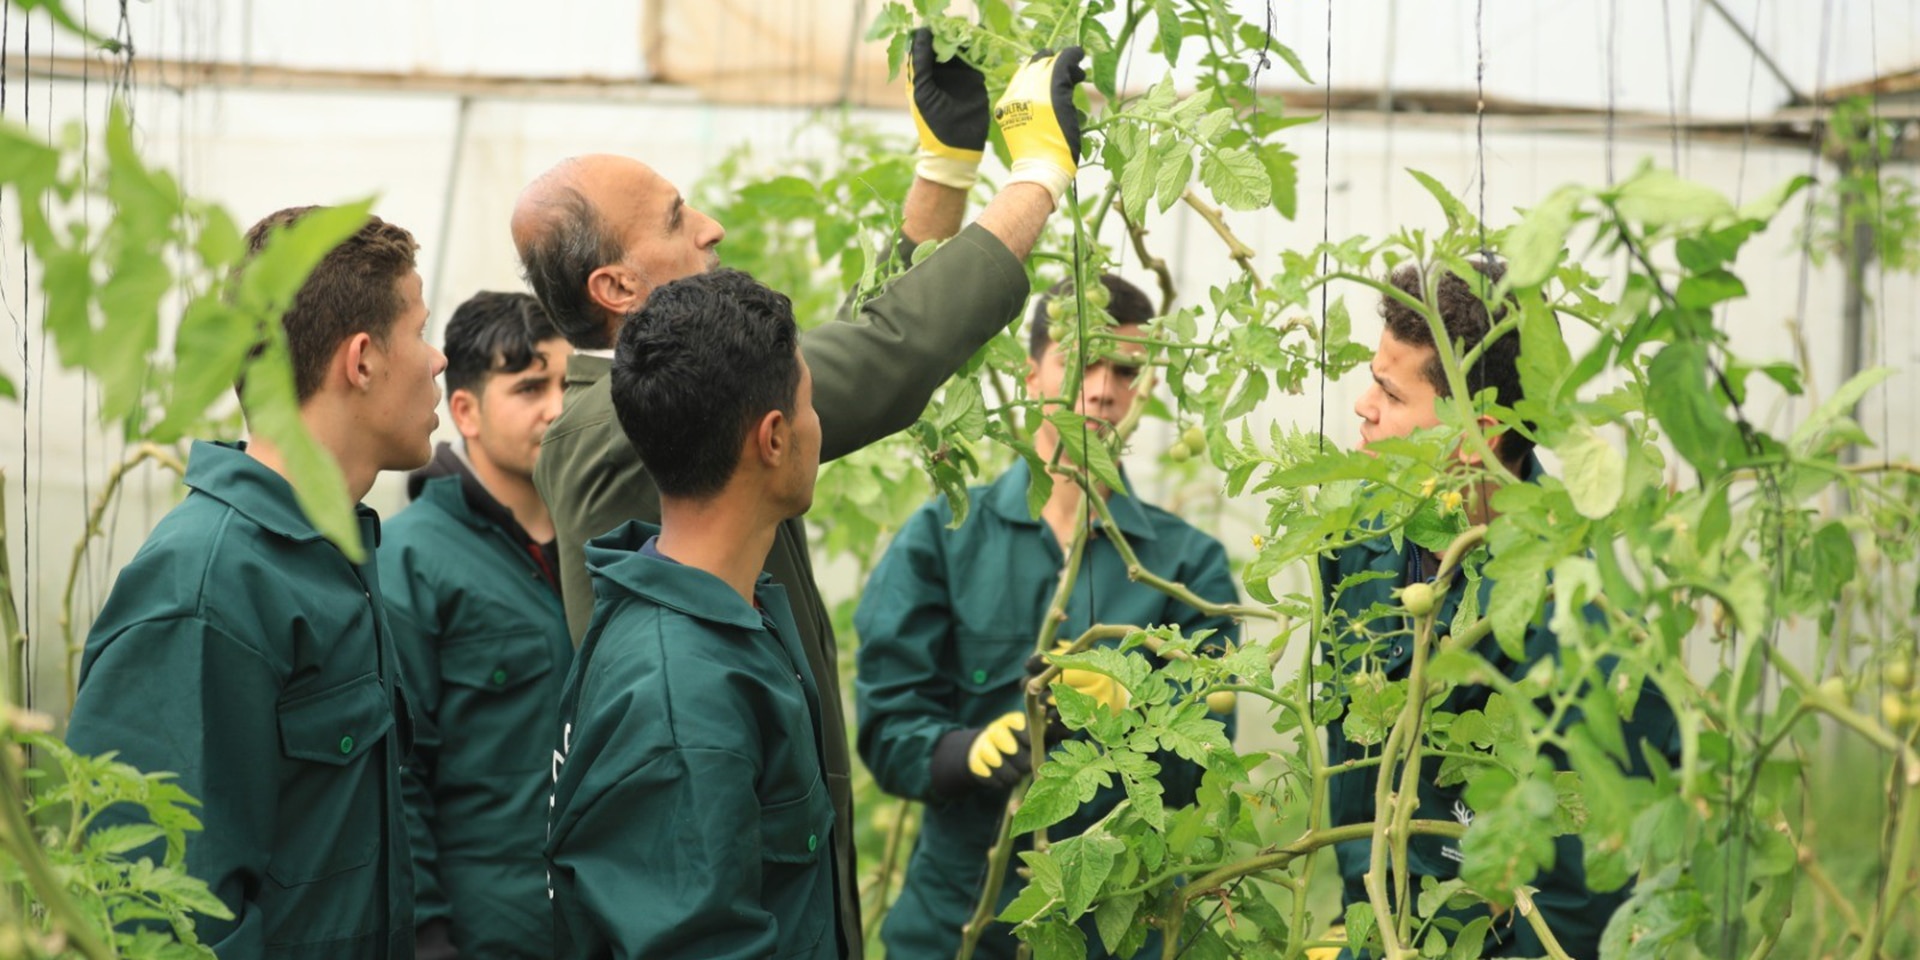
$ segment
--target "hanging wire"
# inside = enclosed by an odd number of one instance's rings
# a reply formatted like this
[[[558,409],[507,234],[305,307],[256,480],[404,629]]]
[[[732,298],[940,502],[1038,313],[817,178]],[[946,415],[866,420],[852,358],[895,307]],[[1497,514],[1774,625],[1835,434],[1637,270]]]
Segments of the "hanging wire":
[[[1334,7],[1333,0],[1327,0],[1326,14],[1325,72],[1323,78],[1323,183],[1322,237],[1320,271],[1323,276],[1327,273],[1329,263],[1330,229],[1330,161],[1331,151]],[[1326,340],[1328,325],[1329,301],[1327,284],[1321,284],[1320,335],[1316,338],[1319,387],[1317,451],[1323,451],[1325,447],[1327,384],[1326,367],[1327,363]]]
[[[1484,0],[1476,0],[1475,21],[1476,65],[1475,71],[1476,89],[1475,126],[1477,159],[1479,244],[1481,256],[1485,258],[1489,254],[1486,236],[1486,195],[1487,183],[1485,137],[1484,133],[1485,105],[1484,79],[1486,66],[1483,23],[1484,13]],[[1483,283],[1483,298],[1486,291]]]
[[[1616,107],[1617,72],[1618,68],[1616,46],[1618,19],[1617,0],[1608,0],[1605,45],[1606,68],[1604,72],[1606,92],[1605,127],[1605,174],[1607,185],[1612,186],[1615,181]]]
[[[1670,0],[1662,0],[1662,28],[1664,42],[1669,113],[1669,131],[1671,147],[1671,169],[1678,176],[1680,168],[1680,126],[1675,71],[1673,55],[1673,36]]]
[[[1881,139],[1883,135],[1879,110],[1881,74],[1879,70],[1877,28],[1877,0],[1868,0],[1870,58],[1872,82],[1868,102],[1870,139],[1869,158],[1874,185],[1873,215],[1876,226],[1874,237],[1877,244],[1885,219]],[[1882,259],[1876,273],[1877,298],[1873,302],[1877,335],[1875,347],[1881,364],[1887,361],[1886,310],[1886,264]],[[1885,911],[1887,871],[1874,871],[1876,913]],[[1882,792],[1881,832],[1884,839],[1895,800],[1890,792]],[[1881,399],[1882,443],[1890,443],[1890,403],[1884,393]],[[1889,758],[1879,771],[1883,783],[1892,762]],[[1881,694],[1886,695],[1883,671],[1880,676]],[[1903,802],[1917,802],[1910,797]]]
[[[44,443],[44,401],[36,405],[33,388],[33,380],[37,369],[44,369],[45,317],[43,312],[40,366],[28,361],[32,308],[28,244],[21,244],[21,311],[19,323],[23,372],[20,394],[22,421],[22,578],[23,590],[21,621],[29,636],[37,634],[33,611],[40,569],[33,551],[33,537],[40,514],[44,483],[29,483],[35,466],[39,467],[39,477],[44,480],[45,457],[29,457],[28,424],[36,414],[40,414],[41,426],[37,439]],[[32,15],[23,14],[22,78],[20,95],[22,126],[30,126],[32,84],[31,79]],[[34,645],[30,641],[22,648],[22,687],[24,707],[31,709],[34,702]],[[26,509],[27,494],[31,489],[35,506],[31,512]]]

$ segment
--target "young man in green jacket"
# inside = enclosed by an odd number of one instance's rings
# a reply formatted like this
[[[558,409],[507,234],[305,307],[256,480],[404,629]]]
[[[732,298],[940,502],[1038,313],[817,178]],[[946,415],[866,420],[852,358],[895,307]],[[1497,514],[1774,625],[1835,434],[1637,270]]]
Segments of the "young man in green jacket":
[[[861,306],[857,316],[813,328],[801,336],[801,348],[817,378],[824,458],[835,459],[911,425],[939,385],[1016,315],[1030,288],[1022,262],[1077,169],[1080,139],[1072,92],[1083,78],[1078,47],[1039,57],[1022,69],[999,103],[1008,109],[1000,127],[1015,161],[1007,182],[974,224],[956,235],[989,131],[989,106],[983,77],[960,60],[936,62],[929,32],[915,37],[908,75],[922,158],[903,208],[902,247],[945,238],[945,244]],[[570,365],[564,409],[545,437],[535,481],[554,515],[569,624],[577,639],[586,631],[593,598],[586,573],[583,544],[630,519],[658,520],[658,492],[646,464],[617,427],[607,384],[608,352],[626,316],[640,308],[656,285],[714,268],[723,227],[685,203],[673,186],[643,164],[628,158],[600,155],[565,161],[525,189],[513,214],[512,233],[531,287],[578,352]],[[861,952],[851,821],[851,773],[831,619],[814,582],[804,526],[796,518],[780,526],[764,568],[791,596],[808,666],[826,701],[828,787],[837,816],[836,878],[841,894],[840,935],[849,957]]]
[[[736,271],[721,270],[665,284],[622,331],[612,373],[612,395],[619,421],[652,470],[661,498],[661,526],[632,521],[587,546],[596,600],[595,614],[563,693],[548,843],[558,958],[566,959],[733,960],[839,958],[833,848],[835,825],[823,764],[824,700],[809,668],[785,590],[761,570],[779,527],[811,506],[822,434],[789,300]]]
[[[432,462],[407,480],[413,503],[387,524],[379,552],[383,590],[416,719],[415,754],[403,777],[416,890],[416,948],[418,960],[451,960],[456,957],[543,960],[551,955],[551,922],[541,857],[550,779],[548,736],[573,649],[558,591],[551,520],[531,478],[543,433],[559,411],[569,346],[530,294],[481,292],[457,307],[445,333],[447,407],[462,439],[458,447],[441,443]]]
[[[983,887],[983,868],[1012,786],[1029,770],[1022,688],[1035,641],[1065,563],[1065,547],[1088,515],[1080,486],[1061,475],[1037,520],[1026,505],[1030,472],[1023,460],[989,486],[973,489],[975,507],[958,530],[944,498],[925,505],[898,533],[867,583],[854,619],[860,640],[856,694],[859,754],[887,793],[926,802],[926,813],[899,898],[885,920],[881,936],[890,960],[944,960],[953,956]],[[1210,629],[1221,644],[1239,635],[1230,618],[1208,616],[1132,579],[1108,535],[1094,533],[1057,636],[1068,641],[1094,624],[1179,625],[1187,635]],[[1118,490],[1105,492],[1112,516],[1145,567],[1216,603],[1234,603],[1238,596],[1221,544],[1168,512]],[[1135,346],[1123,345],[1115,354],[1088,362],[1076,411],[1109,423],[1119,422],[1141,398]],[[1050,335],[1044,299],[1034,309],[1030,337],[1029,396],[1060,399],[1069,361]],[[1102,276],[1116,333],[1139,338],[1154,310],[1143,292],[1115,276]],[[1169,754],[1158,757],[1168,807],[1191,804],[1202,773],[1198,765]],[[1125,795],[1117,786],[1106,789],[1051,832],[1056,837],[1077,835],[1110,812]],[[1070,669],[1061,680],[1116,707],[1125,707],[1126,691],[1104,676]],[[1011,959],[1019,944],[1001,924],[981,938],[975,957]],[[1050,462],[1060,440],[1050,423],[1034,435],[1039,457]],[[1000,897],[1003,908],[1024,886],[1010,862]],[[1157,938],[1141,948],[1157,957]],[[1101,943],[1089,924],[1089,945]]]
[[[189,494],[161,522],[119,577],[87,640],[67,742],[83,754],[113,750],[140,770],[177,772],[179,786],[201,801],[204,831],[188,837],[184,865],[232,911],[233,920],[197,919],[197,934],[223,960],[269,957],[293,960],[383,960],[413,956],[412,890],[398,770],[409,749],[408,720],[374,558],[355,566],[313,527],[294,498],[281,451],[257,438],[247,445],[195,444],[186,477]],[[427,317],[411,234],[372,217],[364,227],[320,260],[284,317],[302,423],[340,465],[350,495],[358,501],[381,470],[416,468],[428,460],[443,357],[424,337]],[[246,235],[251,251],[314,208],[295,208],[269,215]],[[379,543],[379,518],[361,505],[360,536],[369,552]],[[103,812],[95,828],[128,821],[127,807]]]
[[[1370,641],[1368,632],[1400,632],[1401,624],[1378,624],[1370,611],[1400,605],[1395,593],[1408,585],[1432,580],[1438,574],[1438,557],[1409,541],[1399,547],[1386,535],[1340,551],[1320,561],[1331,621],[1343,635],[1330,654],[1343,671],[1378,670],[1388,681],[1406,678],[1413,651],[1404,638],[1386,644]],[[1451,394],[1425,317],[1396,300],[1383,297],[1380,310],[1385,326],[1371,368],[1373,382],[1356,403],[1363,445],[1440,425],[1438,403]],[[1555,838],[1555,865],[1533,879],[1533,901],[1569,957],[1597,958],[1599,938],[1613,912],[1630,896],[1632,887],[1600,894],[1587,887],[1580,840],[1572,835]],[[1511,305],[1501,305],[1492,313],[1468,281],[1450,272],[1436,280],[1434,301],[1456,350],[1463,356],[1478,347]],[[1647,775],[1642,746],[1677,758],[1678,734],[1671,710],[1650,684],[1623,728],[1636,775]],[[1466,373],[1468,383],[1493,390],[1496,402],[1512,408],[1524,398],[1518,368],[1519,336],[1511,333],[1490,343]],[[1329,781],[1331,826],[1373,822],[1377,767],[1361,767]],[[1558,658],[1559,642],[1549,627],[1551,607],[1527,629],[1522,658],[1510,658],[1490,636],[1475,651],[1509,678],[1519,680],[1538,661]],[[1471,821],[1462,785],[1437,787],[1439,760],[1428,759],[1421,770],[1417,819]],[[1424,876],[1443,881],[1456,877],[1461,856],[1457,840],[1414,836],[1408,846],[1415,887]],[[1511,914],[1493,925],[1483,957],[1539,957],[1549,953],[1529,923]],[[1533,483],[1544,475],[1531,439],[1514,430],[1489,436],[1491,449],[1522,482]],[[1364,878],[1370,863],[1371,841],[1355,840],[1335,845],[1345,904],[1366,901]],[[1340,720],[1327,725],[1329,768],[1364,759],[1375,749],[1350,741]],[[1484,686],[1459,686],[1437,708],[1455,714],[1484,708],[1493,690]],[[1468,578],[1455,576],[1446,595],[1437,598],[1435,630],[1444,635],[1467,591]],[[1460,504],[1477,523],[1491,520],[1492,480],[1481,480]],[[1416,299],[1425,297],[1420,266],[1399,267],[1389,279],[1397,288]],[[1490,288],[1505,272],[1499,263],[1474,262]],[[1484,576],[1479,584],[1479,609],[1488,609],[1496,581]],[[1352,958],[1352,952],[1327,950],[1325,957]]]

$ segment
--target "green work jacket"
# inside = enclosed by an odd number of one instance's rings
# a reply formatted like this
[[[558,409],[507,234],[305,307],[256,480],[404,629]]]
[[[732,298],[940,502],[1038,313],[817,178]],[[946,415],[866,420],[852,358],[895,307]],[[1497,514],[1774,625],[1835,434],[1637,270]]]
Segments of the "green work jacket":
[[[413,956],[412,892],[398,772],[411,738],[373,556],[357,567],[311,526],[285,480],[235,446],[195,443],[187,472],[188,497],[164,517],[120,576],[88,636],[67,742],[82,754],[112,750],[142,771],[174,771],[182,788],[201,801],[204,830],[187,837],[185,864],[236,916],[229,921],[199,918],[197,932],[222,960],[257,958],[403,958]],[[378,517],[359,506],[360,533],[370,553],[380,539]],[[96,829],[139,817],[123,804],[97,818]]]
[[[559,960],[767,960],[831,960],[838,957],[832,836],[836,826],[820,752],[822,699],[810,673],[784,589],[761,575],[752,605],[711,573],[666,559],[652,549],[656,528],[636,521],[588,544],[588,561],[598,599],[594,618],[566,684],[560,713],[548,856]]]
[[[1352,584],[1340,592],[1330,610],[1344,636],[1333,658],[1349,674],[1371,666],[1391,680],[1405,679],[1411,668],[1412,642],[1404,635],[1380,644],[1359,636],[1349,624],[1369,624],[1371,607],[1398,605],[1393,593],[1417,579],[1431,580],[1436,571],[1428,558],[1423,576],[1414,567],[1420,548],[1408,541],[1398,548],[1385,535],[1322,558],[1322,584],[1330,594],[1351,576],[1371,572],[1392,575]],[[1614,911],[1631,896],[1632,886],[1601,894],[1590,889],[1585,878],[1583,845],[1575,834],[1555,838],[1555,865],[1534,878],[1534,902],[1570,957],[1598,957],[1600,937]],[[1373,822],[1377,767],[1365,767],[1333,776],[1329,785],[1329,817],[1332,826]],[[1628,744],[1647,743],[1670,758],[1678,755],[1678,732],[1671,710],[1652,685],[1645,687],[1633,717],[1622,725]],[[1508,678],[1519,681],[1537,661],[1559,658],[1559,642],[1549,627],[1552,603],[1526,631],[1523,659],[1509,658],[1490,634],[1475,651]],[[1415,819],[1471,821],[1472,813],[1463,800],[1464,785],[1436,786],[1441,761],[1428,757],[1422,765]],[[1457,877],[1461,853],[1457,840],[1418,835],[1408,842],[1412,874],[1443,881]],[[1540,957],[1548,953],[1529,924],[1509,916],[1495,925],[1484,949],[1484,957]],[[1361,839],[1335,845],[1346,903],[1365,902],[1364,876],[1370,866],[1371,840]],[[1341,720],[1326,725],[1330,768],[1378,754],[1378,745],[1361,746],[1347,739]],[[1459,686],[1437,708],[1453,714],[1484,709],[1493,690],[1484,686]],[[1444,638],[1466,592],[1468,579],[1457,576],[1437,607],[1434,643]],[[1487,610],[1497,582],[1485,577],[1479,583],[1479,609]],[[1537,459],[1531,456],[1520,472],[1522,480],[1535,483],[1543,473]],[[1646,765],[1636,747],[1632,772],[1646,776]],[[1463,922],[1486,911],[1481,909],[1453,914]],[[1568,769],[1567,760],[1556,752],[1550,755],[1558,768]],[[1401,624],[1375,625],[1374,630],[1403,629]]]
[[[947,529],[954,516],[944,498],[925,505],[899,531],[866,585],[856,613],[858,749],[863,760],[887,793],[926,802],[924,819],[900,896],[884,921],[882,936],[890,960],[952,957],[983,886],[985,860],[1006,804],[1007,792],[980,787],[960,796],[934,795],[930,772],[934,748],[945,734],[982,725],[1023,705],[1025,667],[1066,559],[1053,532],[1027,510],[1028,469],[1022,461],[991,485],[974,489],[974,508],[959,529]],[[1131,581],[1111,540],[1094,532],[1058,634],[1070,640],[1095,623],[1150,625],[1179,624],[1187,634],[1213,628],[1218,643],[1237,637],[1239,628],[1228,618],[1206,616],[1154,589]],[[1209,602],[1236,603],[1236,588],[1221,544],[1170,513],[1118,491],[1107,501],[1115,521],[1146,569],[1187,585]],[[1191,804],[1202,770],[1172,754],[1157,755],[1168,807]],[[1077,835],[1112,810],[1125,793],[1118,786],[1107,788],[1049,834],[1056,837]],[[1012,958],[1018,945],[1004,925],[996,925],[981,941],[977,957]],[[1023,885],[1010,865],[1001,896],[1003,907]]]
[[[801,348],[814,376],[814,403],[821,423],[823,460],[842,456],[913,424],[933,391],[982,345],[1016,317],[1030,287],[1023,266],[999,240],[977,225],[968,227],[863,305],[857,319],[823,324],[801,335]],[[536,484],[554,517],[569,624],[578,639],[586,629],[593,601],[583,555],[584,542],[633,519],[659,522],[659,493],[614,416],[607,377],[610,360],[578,354],[569,361],[562,412],[547,429],[535,473]],[[789,594],[809,669],[824,697],[826,779],[836,813],[836,875],[840,884],[840,932],[850,958],[862,955],[852,825],[851,770],[831,618],[815,584],[803,522],[794,518],[780,527],[764,568]]]
[[[415,753],[403,779],[417,899],[416,925],[445,917],[461,956],[478,958],[550,958],[551,922],[540,849],[545,839],[552,727],[573,648],[558,593],[520,532],[485,514],[502,510],[464,469],[425,480],[412,504],[389,521],[379,552],[383,590],[416,722]]]

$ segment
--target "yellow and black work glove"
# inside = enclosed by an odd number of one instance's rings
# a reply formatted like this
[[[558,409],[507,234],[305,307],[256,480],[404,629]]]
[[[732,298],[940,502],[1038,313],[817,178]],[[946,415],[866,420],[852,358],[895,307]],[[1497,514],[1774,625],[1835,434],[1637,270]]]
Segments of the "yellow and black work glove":
[[[915,174],[924,179],[966,191],[974,185],[989,131],[989,104],[983,74],[957,56],[945,61],[936,60],[930,28],[922,27],[914,31],[907,71],[911,110],[920,141]]]
[[[1342,947],[1336,946],[1315,946],[1307,949],[1304,954],[1305,960],[1336,960],[1342,951]],[[1344,941],[1346,937],[1346,931],[1343,924],[1336,924],[1318,938],[1321,941]]]
[[[1047,189],[1056,205],[1074,178],[1081,153],[1080,121],[1073,102],[1074,91],[1086,76],[1080,65],[1084,50],[1072,45],[1055,54],[1044,50],[1035,54],[1014,75],[995,107],[994,119],[998,123],[1012,159],[1010,182],[1032,182]]]
[[[1130,707],[1130,693],[1122,684],[1107,675],[1091,671],[1068,668],[1063,668],[1057,680],[1081,693],[1091,697],[1116,714]],[[1036,675],[1045,668],[1044,658],[1036,657],[1028,663],[1030,673]],[[1066,653],[1072,644],[1067,641],[1060,641],[1051,652],[1056,656]],[[1035,661],[1039,661],[1040,669],[1034,669]]]
[[[992,786],[1002,790],[1010,789],[1031,771],[1025,713],[1012,710],[982,727],[958,730],[946,734],[936,745],[931,764],[930,777],[933,794],[941,798],[954,798],[981,786]]]

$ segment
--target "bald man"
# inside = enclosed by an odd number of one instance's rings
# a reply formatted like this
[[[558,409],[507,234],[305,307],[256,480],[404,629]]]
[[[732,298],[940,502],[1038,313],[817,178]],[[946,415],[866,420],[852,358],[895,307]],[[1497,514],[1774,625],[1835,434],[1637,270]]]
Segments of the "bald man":
[[[1080,136],[1071,93],[1083,78],[1078,47],[1025,64],[999,103],[1002,132],[1015,162],[1007,183],[970,227],[959,229],[988,133],[989,105],[982,76],[961,61],[938,62],[924,30],[915,38],[908,76],[920,146],[916,177],[904,205],[901,252],[931,239],[947,242],[842,321],[823,324],[801,336],[801,350],[813,374],[824,461],[842,456],[912,424],[936,388],[982,345],[1016,317],[1029,289],[1023,262],[1077,169]],[[615,334],[658,285],[715,267],[725,228],[688,204],[674,186],[638,160],[596,154],[563,162],[527,187],[515,208],[511,230],[531,287],[577,351],[569,366],[562,412],[546,432],[534,479],[555,523],[568,619],[577,643],[591,618],[593,598],[582,545],[629,520],[660,521],[659,491],[614,416],[608,380]],[[859,957],[861,943],[851,816],[850,761],[831,620],[815,584],[802,521],[783,522],[763,569],[787,590],[814,684],[823,696],[817,738],[836,819],[818,855],[833,857],[839,956]]]

